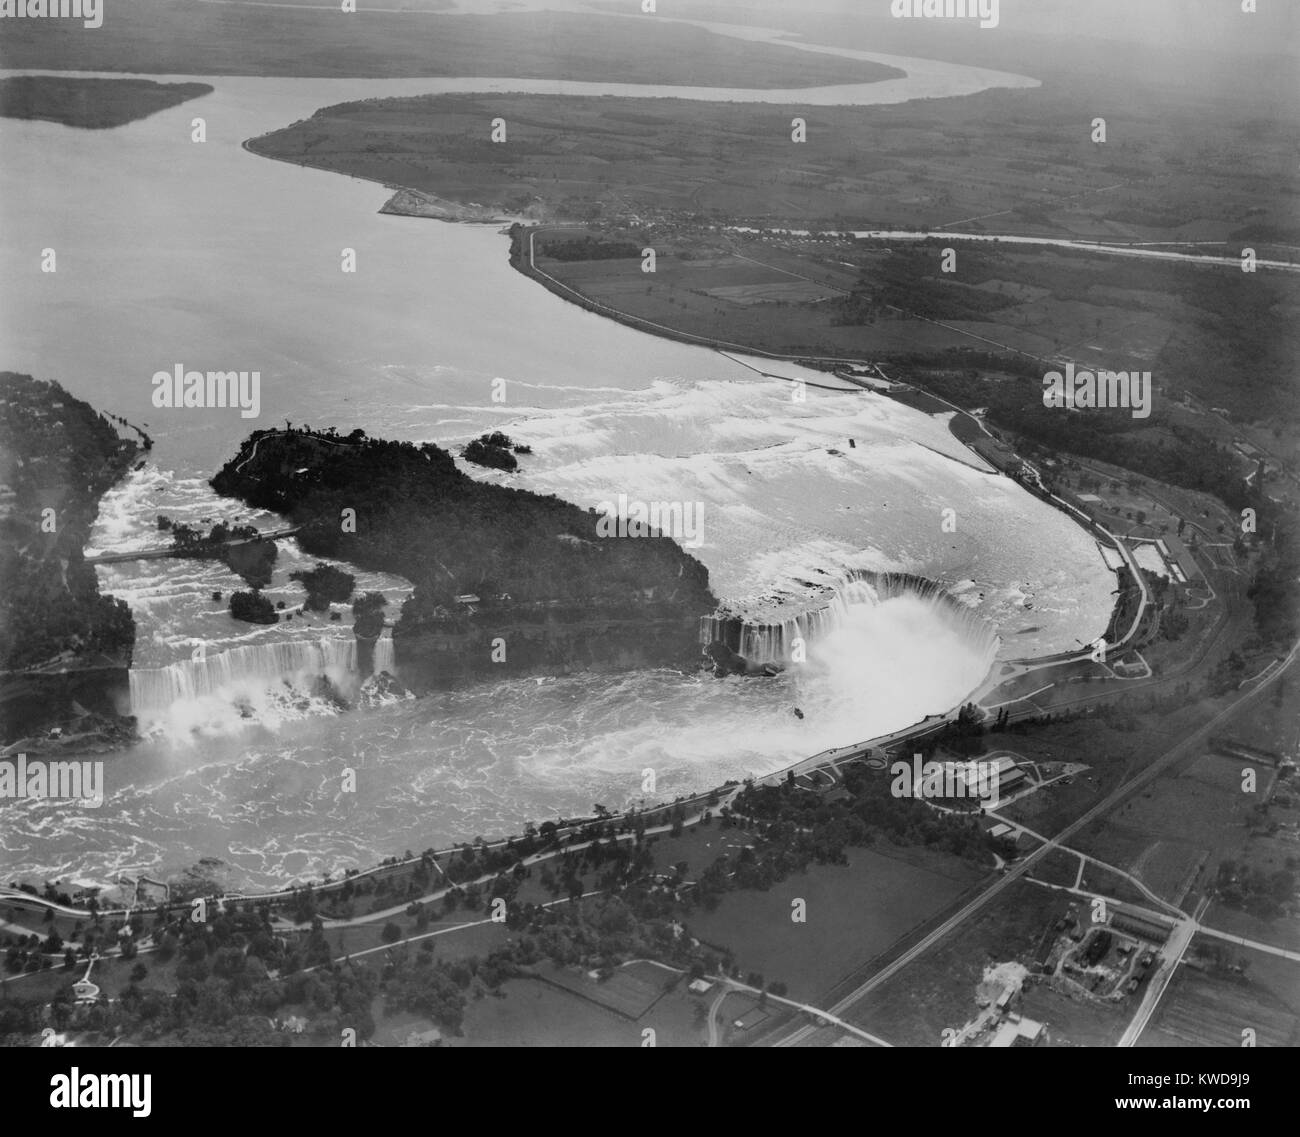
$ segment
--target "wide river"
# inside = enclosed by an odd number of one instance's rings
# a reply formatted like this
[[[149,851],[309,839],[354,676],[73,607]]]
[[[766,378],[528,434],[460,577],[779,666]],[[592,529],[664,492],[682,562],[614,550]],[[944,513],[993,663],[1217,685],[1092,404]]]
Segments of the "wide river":
[[[156,513],[192,520],[236,513],[204,484],[250,430],[285,420],[451,445],[498,426],[535,448],[510,484],[556,493],[586,506],[618,497],[704,503],[703,559],[717,594],[757,610],[797,601],[805,581],[864,567],[903,569],[943,581],[1000,636],[977,642],[939,607],[908,599],[852,605],[804,669],[763,683],[657,671],[509,681],[417,700],[359,700],[340,714],[272,667],[292,645],[346,670],[337,625],[300,620],[269,629],[235,625],[209,595],[240,583],[220,566],[162,560],[101,568],[101,587],[129,600],[137,617],[138,710],[149,741],[108,760],[108,801],[98,810],[20,801],[0,805],[0,867],[6,876],[107,878],[121,869],[173,874],[207,855],[225,860],[232,886],[267,885],[362,865],[408,848],[521,829],[524,821],[637,801],[644,769],[654,768],[661,797],[776,768],[825,747],[866,738],[952,706],[980,682],[992,658],[1061,650],[1104,629],[1115,580],[1082,530],[978,463],[937,420],[870,393],[809,390],[806,401],[725,356],[640,334],[566,304],[511,270],[498,229],[379,215],[388,191],[372,183],[255,157],[239,144],[344,99],[444,91],[506,90],[865,105],[1035,82],[946,64],[869,56],[910,70],[907,81],[795,93],[495,80],[210,79],[215,94],[110,132],[0,119],[0,367],[55,379],[95,406],[147,425],[157,444],[148,465],[107,497],[91,543],[96,550],[157,543]],[[261,371],[261,418],[251,422],[232,410],[155,410],[150,376],[175,367]],[[158,699],[191,679],[185,663],[198,640],[221,665],[190,698]],[[308,561],[288,542],[270,594],[293,604],[302,594],[286,573]],[[369,575],[360,583],[385,591],[395,612],[407,583]],[[356,250],[358,272],[340,272],[341,249]],[[359,772],[356,793],[339,792],[344,768]],[[206,119],[207,142],[190,142],[193,117]],[[39,271],[45,248],[57,251],[57,273]],[[505,379],[505,402],[492,401],[495,379]]]

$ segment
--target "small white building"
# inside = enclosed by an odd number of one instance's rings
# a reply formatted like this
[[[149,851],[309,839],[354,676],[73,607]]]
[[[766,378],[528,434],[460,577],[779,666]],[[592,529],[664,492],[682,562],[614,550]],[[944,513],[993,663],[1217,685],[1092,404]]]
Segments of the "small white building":
[[[989,1047],[1031,1046],[1037,1044],[1043,1033],[1044,1025],[1040,1022],[1012,1014],[1007,1017],[999,1026],[995,1034],[989,1043]]]

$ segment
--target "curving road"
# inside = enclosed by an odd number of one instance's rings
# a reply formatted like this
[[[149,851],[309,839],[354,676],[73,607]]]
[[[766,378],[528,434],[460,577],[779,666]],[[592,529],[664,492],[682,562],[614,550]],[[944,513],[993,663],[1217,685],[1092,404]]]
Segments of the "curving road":
[[[1286,672],[1300,653],[1300,640],[1296,640],[1281,667],[1253,689],[1235,698],[1203,725],[1167,750],[1148,766],[1111,792],[1107,797],[1064,828],[1061,832],[1010,868],[979,895],[896,959],[861,984],[831,1008],[833,1015],[842,1016],[864,997],[900,971],[1018,880],[1043,857],[1181,759],[1185,757],[1222,723]],[[814,1034],[816,1027],[803,1027],[773,1044],[780,1046],[799,1045]]]

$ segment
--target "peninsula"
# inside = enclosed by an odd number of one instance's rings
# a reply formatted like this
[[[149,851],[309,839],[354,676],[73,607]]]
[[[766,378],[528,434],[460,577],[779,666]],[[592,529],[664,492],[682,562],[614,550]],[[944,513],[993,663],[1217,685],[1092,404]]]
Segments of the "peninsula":
[[[43,75],[25,76],[0,78],[0,116],[18,119],[39,119],[85,129],[106,129],[121,126],[190,100],[213,93],[213,87],[204,83],[162,83],[138,78],[99,78]]]

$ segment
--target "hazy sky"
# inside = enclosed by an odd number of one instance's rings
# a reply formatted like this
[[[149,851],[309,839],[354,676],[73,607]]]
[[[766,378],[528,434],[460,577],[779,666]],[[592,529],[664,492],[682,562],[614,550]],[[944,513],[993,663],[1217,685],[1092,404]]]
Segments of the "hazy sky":
[[[1004,31],[1093,37],[1199,50],[1253,52],[1259,50],[1300,54],[1300,0],[1257,0],[1258,12],[1252,15],[1242,13],[1240,0],[999,0],[999,27]],[[667,15],[694,15],[708,9],[765,9],[796,17],[799,13],[826,12],[861,20],[887,17],[890,0],[695,0],[657,0],[658,12]]]

